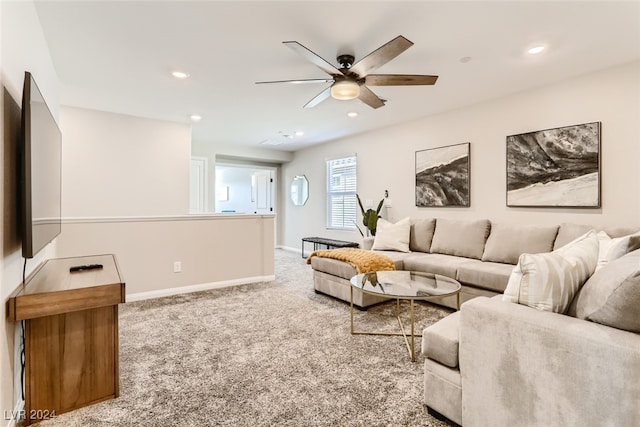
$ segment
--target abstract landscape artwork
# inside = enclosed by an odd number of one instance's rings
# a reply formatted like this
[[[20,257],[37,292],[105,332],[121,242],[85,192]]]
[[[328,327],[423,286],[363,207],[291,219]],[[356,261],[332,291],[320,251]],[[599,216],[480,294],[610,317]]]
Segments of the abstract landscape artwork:
[[[530,207],[573,207],[600,208],[600,122],[589,123],[508,136],[506,140],[507,175],[507,206]]]
[[[416,182],[415,191],[416,207],[433,207],[456,206],[466,207],[470,206],[470,142],[424,150],[416,152]]]

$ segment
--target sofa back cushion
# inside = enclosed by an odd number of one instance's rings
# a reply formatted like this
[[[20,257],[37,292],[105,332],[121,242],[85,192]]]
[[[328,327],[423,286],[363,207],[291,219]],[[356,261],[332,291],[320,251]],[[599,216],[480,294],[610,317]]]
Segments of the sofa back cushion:
[[[583,235],[589,231],[594,229],[594,227],[586,225],[569,223],[562,223],[559,227],[557,235],[555,240],[553,249],[555,250],[560,248],[564,246],[575,239]]]
[[[411,222],[410,236],[409,247],[411,251],[429,253],[435,229],[435,224],[436,222],[434,218],[428,219],[412,219]]]
[[[431,253],[438,253],[465,257],[470,258],[481,259],[483,254],[485,245],[490,229],[490,224],[489,220],[480,220],[472,221],[441,219],[436,219],[436,226],[430,250]]]
[[[597,233],[599,240],[599,253],[598,266],[596,267],[596,271],[603,267],[608,263],[613,261],[627,254],[628,253],[640,248],[640,232],[620,237],[615,237],[613,238],[603,230],[602,230]]]
[[[482,258],[483,261],[488,261],[512,264],[517,264],[520,255],[524,253],[534,254],[552,251],[558,230],[558,226],[534,226],[512,225],[492,222],[490,235],[487,240]]]
[[[614,238],[620,237],[632,234],[639,231],[637,228],[621,227],[599,227],[580,224],[566,223],[559,224],[560,225],[553,249],[558,249],[580,236],[586,233],[590,230],[594,229],[597,231],[605,231],[609,237]]]
[[[609,263],[594,273],[585,284],[573,301],[571,311],[575,311],[575,316],[581,319],[589,320],[619,329],[640,333],[640,250],[636,250]]]

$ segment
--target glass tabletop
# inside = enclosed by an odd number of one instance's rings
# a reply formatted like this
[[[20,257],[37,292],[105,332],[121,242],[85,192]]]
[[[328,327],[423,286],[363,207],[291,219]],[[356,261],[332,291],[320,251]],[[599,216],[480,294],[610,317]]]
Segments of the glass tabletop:
[[[360,274],[352,277],[350,281],[352,287],[362,290],[367,293],[391,298],[410,299],[428,299],[434,297],[439,297],[453,295],[459,292],[461,288],[460,282],[445,276],[429,273],[409,271],[379,271]]]

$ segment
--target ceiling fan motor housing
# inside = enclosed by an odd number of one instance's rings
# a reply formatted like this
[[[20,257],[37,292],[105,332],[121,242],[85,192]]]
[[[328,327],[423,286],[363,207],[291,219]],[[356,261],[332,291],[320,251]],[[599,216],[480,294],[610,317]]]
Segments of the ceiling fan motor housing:
[[[338,55],[337,57],[337,61],[341,66],[344,69],[349,69],[354,64],[355,58],[353,55],[345,54],[343,55]]]

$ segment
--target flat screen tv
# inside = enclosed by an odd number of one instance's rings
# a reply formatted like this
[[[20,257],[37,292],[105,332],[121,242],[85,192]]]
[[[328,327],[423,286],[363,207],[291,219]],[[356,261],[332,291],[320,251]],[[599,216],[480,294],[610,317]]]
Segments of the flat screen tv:
[[[22,104],[21,178],[21,200],[22,254],[24,258],[31,258],[61,233],[61,171],[62,137],[61,132],[31,73],[25,71]]]

